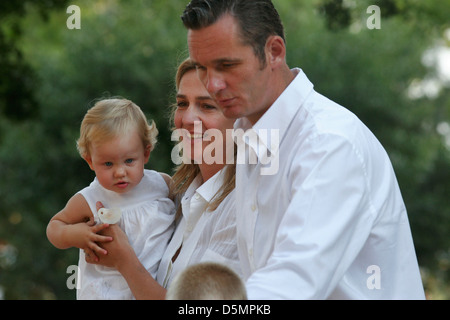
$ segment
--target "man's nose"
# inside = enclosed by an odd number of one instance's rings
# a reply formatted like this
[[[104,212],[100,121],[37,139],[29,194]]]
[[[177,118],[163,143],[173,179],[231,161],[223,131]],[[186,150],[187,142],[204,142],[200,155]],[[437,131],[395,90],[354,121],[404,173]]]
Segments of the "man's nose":
[[[204,84],[208,92],[212,95],[214,95],[221,90],[225,89],[225,82],[223,77],[220,73],[213,70],[208,70],[206,73],[205,77]]]

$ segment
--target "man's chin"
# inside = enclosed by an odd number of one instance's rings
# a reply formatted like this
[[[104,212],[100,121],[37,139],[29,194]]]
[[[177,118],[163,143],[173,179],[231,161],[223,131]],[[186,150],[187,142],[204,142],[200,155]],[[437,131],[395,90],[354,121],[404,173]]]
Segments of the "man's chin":
[[[231,119],[236,119],[240,118],[244,116],[237,107],[228,107],[223,109],[222,110],[223,114],[226,118]]]

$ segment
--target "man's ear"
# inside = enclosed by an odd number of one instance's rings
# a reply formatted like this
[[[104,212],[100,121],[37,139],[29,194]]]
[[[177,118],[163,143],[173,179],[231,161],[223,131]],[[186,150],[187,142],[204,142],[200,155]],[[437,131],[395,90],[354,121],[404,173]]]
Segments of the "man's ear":
[[[92,159],[90,155],[86,154],[83,157],[84,159],[88,164],[91,169],[91,170],[95,171],[94,170],[92,163]]]
[[[283,39],[279,36],[274,35],[269,37],[266,43],[266,58],[269,65],[274,69],[281,65],[285,63],[286,53],[286,47]]]

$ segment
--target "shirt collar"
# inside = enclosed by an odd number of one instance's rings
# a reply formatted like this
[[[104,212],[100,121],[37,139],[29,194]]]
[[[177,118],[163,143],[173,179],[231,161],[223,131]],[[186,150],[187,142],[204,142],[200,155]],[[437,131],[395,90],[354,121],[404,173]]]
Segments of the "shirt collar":
[[[202,178],[200,174],[196,177],[186,191],[184,198],[191,198],[195,193],[202,197],[205,201],[209,203],[217,193],[222,186],[224,182],[224,175],[225,167],[219,171],[212,177],[202,184]]]
[[[234,129],[241,129],[246,132],[243,137],[249,137],[243,141],[248,144],[255,152],[257,156],[264,155],[269,151],[271,153],[276,153],[281,142],[287,130],[295,115],[299,110],[301,106],[313,89],[313,85],[306,76],[304,72],[299,68],[295,68],[290,71],[295,75],[294,79],[272,105],[258,121],[253,127],[247,118],[240,118],[235,122]],[[278,134],[278,143],[269,142],[274,133],[270,130],[277,130]],[[252,137],[258,137],[257,141]]]

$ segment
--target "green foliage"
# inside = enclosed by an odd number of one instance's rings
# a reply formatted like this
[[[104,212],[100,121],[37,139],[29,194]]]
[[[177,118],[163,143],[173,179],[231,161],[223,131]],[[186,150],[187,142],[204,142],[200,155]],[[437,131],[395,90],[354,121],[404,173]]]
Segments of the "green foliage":
[[[136,102],[157,125],[160,132],[159,143],[150,159],[149,168],[170,173],[173,167],[170,157],[172,146],[168,117],[169,106],[173,100],[174,87],[173,80],[177,64],[186,56],[186,32],[179,17],[188,1],[184,0],[125,1],[121,0],[76,1],[81,10],[81,30],[66,28],[68,2],[47,0],[42,1],[3,2],[0,6],[0,69],[0,168],[2,175],[0,182],[0,289],[7,299],[73,299],[76,293],[66,288],[67,266],[77,264],[78,250],[72,249],[63,251],[53,248],[46,239],[45,228],[50,218],[63,207],[68,199],[92,180],[94,175],[78,154],[75,145],[82,117],[97,98],[108,96],[123,96]],[[408,93],[412,84],[435,76],[436,72],[422,63],[423,53],[444,38],[444,31],[449,28],[450,4],[446,2],[394,0],[362,1],[320,0],[298,1],[274,0],[286,27],[289,65],[302,67],[315,85],[316,90],[348,108],[361,118],[382,142],[391,157],[408,210],[420,265],[440,279],[449,279],[450,211],[447,194],[450,189],[450,133],[436,128],[449,123],[450,98],[449,83],[444,83],[438,95],[430,98],[425,95],[413,99]],[[381,30],[366,29],[367,6],[375,4],[381,8]]]
[[[15,263],[2,269],[0,273],[0,285],[5,288],[5,297],[9,299],[26,298],[74,298],[74,292],[67,289],[65,285],[67,277],[66,270],[69,265],[77,264],[78,250],[72,249],[62,252],[52,247],[45,236],[45,228],[50,218],[61,209],[72,195],[92,181],[94,175],[78,154],[75,145],[82,117],[98,98],[110,96],[123,96],[136,102],[144,111],[150,119],[154,119],[159,129],[159,142],[152,154],[148,167],[160,171],[171,173],[172,167],[170,152],[172,147],[168,117],[168,113],[173,86],[172,82],[178,61],[185,56],[185,30],[176,17],[174,6],[181,8],[181,3],[163,1],[147,3],[142,2],[98,1],[94,4],[90,1],[79,1],[83,21],[81,30],[70,30],[66,28],[66,8],[50,11],[45,22],[39,12],[40,7],[28,6],[25,18],[21,18],[22,37],[16,50],[20,49],[36,83],[32,98],[37,117],[24,116],[18,124],[2,109],[0,121],[0,165],[2,172],[0,200],[2,211],[0,218],[0,243],[11,244],[16,250]]]

